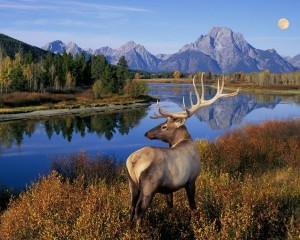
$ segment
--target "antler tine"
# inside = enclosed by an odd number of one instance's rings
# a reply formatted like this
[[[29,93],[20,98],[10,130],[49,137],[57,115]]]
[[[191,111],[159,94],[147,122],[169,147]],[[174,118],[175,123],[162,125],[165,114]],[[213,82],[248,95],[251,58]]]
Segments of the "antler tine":
[[[225,76],[223,75],[222,79],[222,83],[220,92],[222,93],[224,88]]]
[[[222,94],[224,87],[224,76],[222,79],[222,83],[220,88],[219,79],[218,80],[217,92],[215,96],[209,100],[205,101],[201,103],[201,107],[207,106],[210,105],[220,98],[223,98],[235,96],[238,94],[239,88],[235,91],[236,92],[226,94]]]
[[[194,104],[192,98],[192,92],[190,92],[190,103],[192,107]]]
[[[198,92],[196,86],[195,82],[196,74],[194,75],[193,80],[193,85],[197,101],[196,104],[193,103],[192,98],[192,93],[190,93],[190,97],[191,107],[190,109],[187,108],[183,97],[183,107],[185,111],[175,113],[169,112],[160,108],[158,101],[157,102],[157,107],[159,114],[154,114],[154,116],[150,117],[156,119],[158,118],[175,118],[186,119],[190,117],[201,108],[210,105],[220,98],[227,97],[236,96],[238,93],[240,88],[239,88],[234,92],[232,93],[222,94],[224,87],[225,78],[223,75],[221,86],[220,85],[220,79],[218,79],[217,87],[217,91],[216,95],[212,98],[208,100],[204,99],[205,92],[204,88],[203,77],[203,72],[201,76],[201,82],[202,92],[201,99]]]
[[[183,117],[182,113],[179,115],[175,114],[177,113],[172,113],[167,111],[160,108],[159,102],[157,99],[157,107],[159,114],[154,113],[154,116],[150,116],[150,118],[154,119],[165,118],[171,117],[172,118],[184,118],[184,115]]]
[[[201,79],[201,86],[202,90],[201,97],[201,101],[204,101],[205,96],[204,92],[204,88],[203,77],[204,74],[202,72]]]

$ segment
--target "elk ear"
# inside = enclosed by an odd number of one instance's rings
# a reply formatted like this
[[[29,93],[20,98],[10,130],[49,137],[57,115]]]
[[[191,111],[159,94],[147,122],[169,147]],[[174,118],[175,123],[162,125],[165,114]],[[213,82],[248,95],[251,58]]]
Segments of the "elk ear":
[[[184,124],[186,120],[187,119],[174,119],[175,126],[178,128],[182,126],[183,124],[184,126]]]

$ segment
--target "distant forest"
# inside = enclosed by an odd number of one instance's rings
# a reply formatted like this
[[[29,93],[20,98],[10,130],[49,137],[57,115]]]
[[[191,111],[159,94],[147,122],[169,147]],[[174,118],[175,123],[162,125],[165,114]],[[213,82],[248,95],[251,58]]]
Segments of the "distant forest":
[[[127,81],[133,79],[137,73],[129,70],[125,57],[121,57],[116,65],[109,64],[104,55],[90,56],[86,57],[85,52],[74,57],[69,53],[64,52],[62,55],[54,54],[21,42],[0,33],[0,93],[6,93],[20,91],[38,91],[42,92],[46,91],[70,91],[76,89],[77,87],[84,88],[93,86],[93,90],[99,94],[105,94],[109,93],[118,94],[124,93],[126,86],[128,91],[132,90],[133,85]],[[145,88],[144,86],[139,86],[143,90],[139,91],[142,93]]]
[[[62,56],[58,54],[47,53],[39,56],[35,55],[31,52],[25,52],[22,51],[15,53],[14,58],[10,57],[11,54],[0,54],[0,92],[29,91],[44,91],[49,89],[58,91],[61,90],[71,90],[78,86],[82,87],[87,86],[91,86],[96,80],[101,80],[109,92],[118,93],[124,88],[125,80],[130,78],[128,67],[125,58],[121,58],[116,67],[108,63],[103,55],[93,56],[89,56],[87,60],[84,53],[77,55],[74,57],[69,53],[64,52]]]
[[[24,43],[4,35],[0,33],[0,93],[6,93],[20,91],[38,91],[42,92],[47,91],[60,91],[73,90],[79,87],[84,88],[92,86],[96,96],[109,93],[117,94],[121,94],[136,87],[128,83],[129,80],[142,78],[146,79],[153,78],[191,78],[191,73],[178,73],[178,71],[161,73],[149,73],[141,71],[135,71],[129,70],[125,57],[121,57],[117,65],[113,65],[108,62],[104,55],[92,55],[86,56],[84,52],[74,57],[69,53],[65,52],[61,55],[51,53]],[[236,83],[250,83],[260,85],[285,84],[294,85],[300,85],[300,71],[290,73],[278,74],[273,74],[266,70],[261,72],[247,73],[240,72],[225,75],[225,81]],[[206,73],[204,79],[213,81],[220,77],[220,74]],[[145,86],[139,86],[142,92],[146,90]]]

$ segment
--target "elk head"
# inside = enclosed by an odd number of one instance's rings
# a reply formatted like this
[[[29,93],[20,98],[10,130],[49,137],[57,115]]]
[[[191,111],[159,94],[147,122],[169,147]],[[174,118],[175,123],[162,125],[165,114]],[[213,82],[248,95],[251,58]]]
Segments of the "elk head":
[[[196,74],[193,78],[193,85],[197,101],[196,105],[193,102],[192,97],[192,93],[190,93],[190,102],[192,108],[188,109],[185,104],[184,97],[183,100],[183,105],[184,111],[175,113],[169,112],[161,109],[157,101],[157,107],[159,114],[156,114],[150,118],[154,118],[152,119],[167,118],[166,122],[163,123],[146,132],[145,137],[152,139],[158,139],[165,142],[168,142],[171,146],[175,144],[177,139],[186,139],[190,137],[184,124],[186,120],[194,114],[200,109],[206,106],[209,106],[220,98],[229,97],[237,95],[239,89],[235,92],[227,94],[223,94],[224,84],[224,77],[222,78],[222,82],[220,87],[220,82],[218,79],[217,92],[214,97],[208,100],[204,100],[204,93],[203,74],[202,72],[201,79],[202,93],[200,98],[195,82]]]

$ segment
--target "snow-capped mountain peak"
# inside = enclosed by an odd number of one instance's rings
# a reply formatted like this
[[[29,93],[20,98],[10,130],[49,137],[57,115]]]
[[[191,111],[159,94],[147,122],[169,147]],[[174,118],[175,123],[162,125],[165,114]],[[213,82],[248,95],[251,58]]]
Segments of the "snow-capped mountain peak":
[[[152,72],[159,71],[173,71],[178,70],[182,72],[193,72],[200,71],[220,73],[241,72],[249,73],[250,72],[260,71],[267,69],[275,73],[295,71],[297,68],[287,61],[291,58],[283,59],[274,49],[264,50],[256,49],[246,41],[242,34],[234,31],[226,27],[214,27],[209,31],[207,35],[202,35],[194,42],[183,46],[177,53],[171,54],[159,54],[155,56],[148,51],[144,46],[133,41],[129,41],[116,50],[109,47],[102,47],[93,51],[92,49],[84,50],[75,43],[69,42],[67,45],[60,41],[55,41],[44,46],[43,49],[56,53],[62,54],[64,50],[71,53],[74,56],[83,52],[96,55],[103,54],[109,62],[116,65],[121,56],[125,56],[128,63],[129,68],[143,70]],[[299,62],[295,58],[294,63]]]

